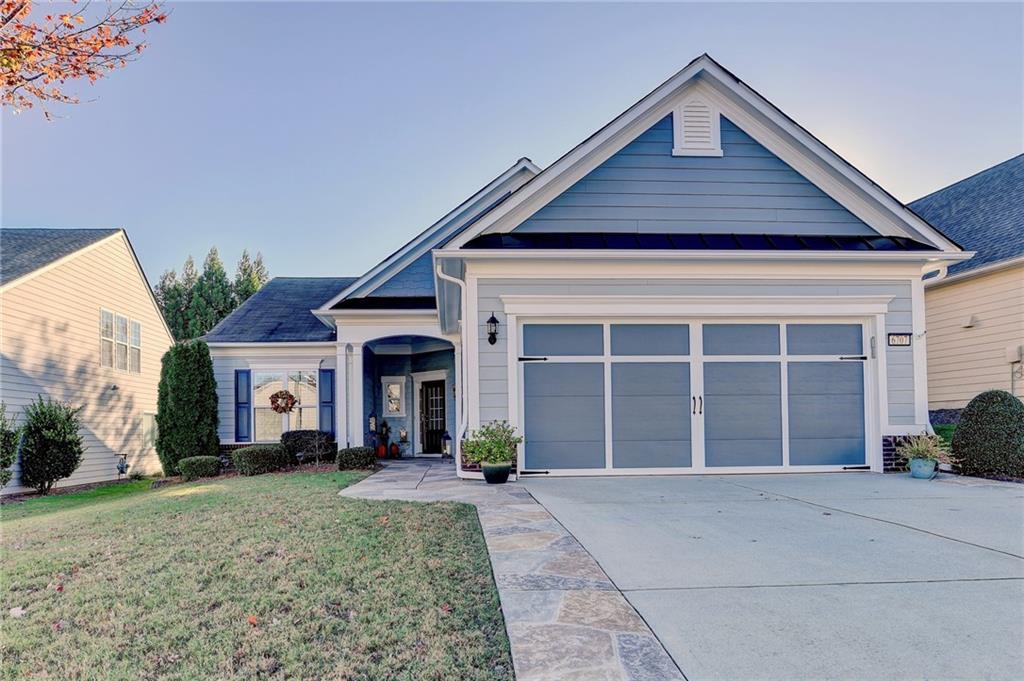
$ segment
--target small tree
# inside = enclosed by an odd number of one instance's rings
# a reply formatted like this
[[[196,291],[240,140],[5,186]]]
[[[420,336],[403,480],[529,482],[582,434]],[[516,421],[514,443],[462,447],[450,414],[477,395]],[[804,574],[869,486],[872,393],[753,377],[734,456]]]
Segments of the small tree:
[[[11,480],[13,473],[11,469],[16,459],[19,439],[21,435],[21,429],[7,416],[5,404],[0,403],[0,488],[6,486]]]
[[[251,259],[247,249],[244,249],[237,265],[233,288],[234,302],[234,307],[239,306],[266,284],[269,279],[268,273],[261,254],[257,252],[255,259]]]
[[[158,386],[157,428],[158,432],[156,446],[165,476],[178,473],[178,462],[183,458],[198,456],[218,456],[219,448],[216,382],[214,377],[212,360],[207,345],[201,341],[190,341],[173,345],[162,358],[161,377]]]
[[[84,453],[83,439],[79,433],[80,423],[78,415],[81,408],[73,408],[69,405],[39,396],[37,400],[26,407],[24,411],[25,424],[21,450],[21,483],[34,488],[41,494],[48,494],[55,482],[72,475],[81,463]]]
[[[189,335],[194,338],[201,336],[210,330],[233,309],[232,300],[233,296],[232,287],[215,246],[209,252],[204,262],[203,271],[194,286],[188,308]]]

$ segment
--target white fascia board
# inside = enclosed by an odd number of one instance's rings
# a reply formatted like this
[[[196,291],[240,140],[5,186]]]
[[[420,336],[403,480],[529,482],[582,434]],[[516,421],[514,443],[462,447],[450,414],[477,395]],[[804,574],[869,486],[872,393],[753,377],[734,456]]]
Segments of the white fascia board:
[[[926,289],[938,288],[948,284],[952,284],[993,273],[1019,265],[1024,265],[1024,256],[1016,257],[982,266],[971,270],[943,277],[925,280],[924,284]]]
[[[695,296],[639,295],[500,295],[505,313],[520,316],[534,315],[589,318],[602,317],[701,316],[722,317],[751,315],[822,316],[843,316],[885,314],[893,296]]]
[[[671,111],[690,86],[699,85],[705,95],[723,89],[742,100],[799,144],[803,155],[817,158],[833,176],[856,186],[864,196],[850,192],[834,198],[883,234],[914,237],[922,236],[944,251],[960,251],[957,246],[780,111],[773,105],[706,55],[702,55],[606,126],[551,165],[521,189],[518,193],[447,244],[444,250],[455,250],[482,233],[510,231]],[[738,116],[739,108],[726,97],[719,95],[716,100],[725,116]],[[837,182],[833,180],[830,187],[821,187],[828,194],[836,193]],[[778,155],[779,144],[770,142],[764,145]],[[812,181],[819,185],[826,173],[822,172]],[[697,82],[703,71],[709,77]],[[794,154],[782,152],[792,160]],[[766,142],[752,134],[761,144]]]
[[[514,181],[519,174],[526,174],[529,179],[540,173],[540,168],[527,158],[522,158],[515,164],[418,235],[397,251],[370,270],[313,313],[319,316],[320,311],[325,313],[336,303],[354,295],[366,295],[389,279],[385,275],[399,271],[404,267],[434,247],[439,242],[477,216],[479,211],[485,209],[494,198],[493,194],[503,192],[508,184],[512,192],[516,191],[524,182],[515,187]],[[454,220],[461,214],[481,202],[485,203],[478,211],[465,214],[461,220]]]
[[[210,349],[250,348],[261,349],[319,349],[334,348],[337,344],[333,341],[299,342],[208,342],[207,344]]]
[[[457,251],[435,251],[435,258],[459,258],[467,260],[565,260],[570,259],[574,261],[586,260],[701,261],[783,261],[802,262],[819,261],[842,262],[916,262],[959,261],[966,260],[973,256],[974,252],[912,251],[774,251],[750,250],[745,251],[727,250],[674,251],[668,250],[596,250],[582,249],[576,250],[512,249],[508,250],[492,249],[473,249]]]

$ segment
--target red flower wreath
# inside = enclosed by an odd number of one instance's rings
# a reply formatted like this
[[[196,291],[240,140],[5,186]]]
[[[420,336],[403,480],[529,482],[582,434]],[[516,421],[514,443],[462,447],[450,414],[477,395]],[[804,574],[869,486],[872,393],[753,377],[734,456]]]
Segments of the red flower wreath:
[[[273,411],[280,414],[289,413],[292,411],[297,402],[297,398],[293,394],[286,390],[280,390],[270,396],[270,401]]]

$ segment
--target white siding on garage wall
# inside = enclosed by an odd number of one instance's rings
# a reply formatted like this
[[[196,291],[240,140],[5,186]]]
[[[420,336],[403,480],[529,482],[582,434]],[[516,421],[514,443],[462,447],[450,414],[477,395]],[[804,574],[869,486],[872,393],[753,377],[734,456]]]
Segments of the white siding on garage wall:
[[[540,280],[481,278],[478,282],[478,325],[480,422],[485,423],[491,420],[508,418],[507,327],[500,295],[665,295],[754,296],[835,295],[840,296],[893,295],[886,318],[886,332],[910,332],[912,328],[911,284],[906,281],[788,280],[686,280],[646,279],[609,281],[589,279],[560,279]],[[894,426],[914,424],[913,348],[887,348],[889,423]],[[499,333],[497,344],[488,345],[483,322],[493,311],[506,333]],[[878,342],[880,348],[886,348],[884,335]]]
[[[4,291],[0,311],[0,398],[7,405],[8,413],[20,419],[23,407],[42,394],[83,408],[80,414],[86,451],[82,464],[72,476],[59,482],[58,486],[86,484],[117,478],[116,463],[123,454],[131,466],[130,473],[158,474],[161,469],[155,449],[143,446],[143,413],[155,413],[161,357],[172,343],[124,238],[120,233],[62,263]],[[100,367],[100,308],[129,317],[142,323],[141,374]],[[26,491],[18,485],[16,464],[14,478],[3,494]]]

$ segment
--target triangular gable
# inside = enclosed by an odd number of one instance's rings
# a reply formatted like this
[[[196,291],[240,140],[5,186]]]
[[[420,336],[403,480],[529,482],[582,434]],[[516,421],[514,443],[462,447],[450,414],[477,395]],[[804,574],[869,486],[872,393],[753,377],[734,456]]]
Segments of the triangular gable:
[[[673,155],[673,115],[662,119],[515,228],[519,232],[709,233],[831,235],[878,235],[869,226],[723,116],[720,121],[720,155]]]
[[[319,309],[328,310],[343,299],[375,295],[386,296],[433,295],[434,289],[430,251],[442,245],[476,222],[480,217],[507,198],[541,171],[528,158],[522,158],[465,201],[343,290]],[[429,281],[424,275],[425,268]]]
[[[928,243],[948,252],[961,251],[958,246],[886,192],[707,55],[702,55],[643,99],[546,169],[509,200],[489,213],[446,245],[445,250],[457,250],[480,234],[513,231],[651,128],[664,121],[688,98],[698,98],[803,177],[851,214],[880,235],[910,238]],[[723,160],[709,155],[708,161]]]

